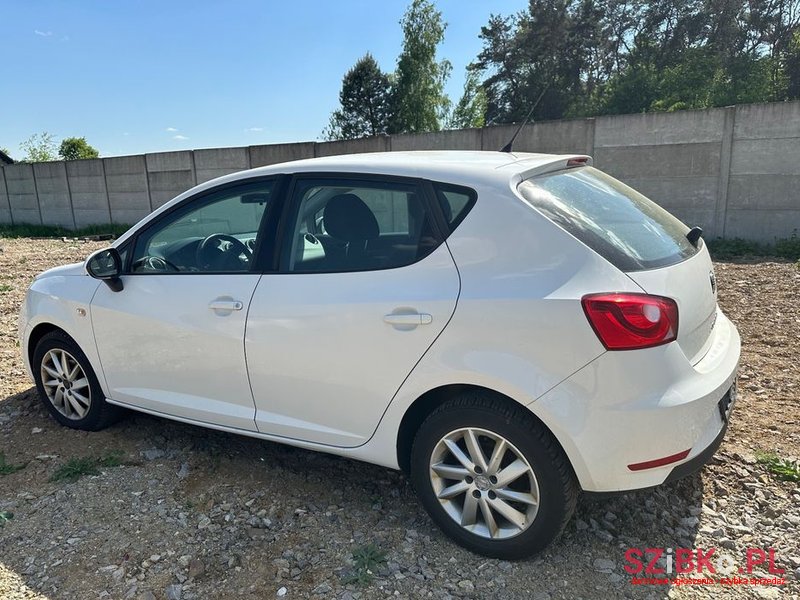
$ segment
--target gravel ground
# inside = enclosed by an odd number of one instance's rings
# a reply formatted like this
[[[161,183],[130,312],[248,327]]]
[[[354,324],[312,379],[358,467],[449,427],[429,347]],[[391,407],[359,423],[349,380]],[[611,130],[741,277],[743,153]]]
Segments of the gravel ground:
[[[414,597],[525,598],[702,598],[721,597],[800,598],[800,484],[780,480],[755,458],[759,451],[773,451],[793,461],[800,457],[800,374],[797,363],[800,329],[796,300],[800,287],[799,266],[767,259],[716,264],[721,305],[739,326],[744,342],[739,399],[726,440],[713,461],[698,475],[658,489],[602,500],[582,499],[565,535],[537,559],[513,563],[477,557],[451,544],[427,518],[401,474],[370,465],[134,414],[104,432],[88,434],[59,427],[46,413],[24,373],[16,340],[16,315],[25,290],[35,274],[48,267],[81,259],[101,243],[0,239],[0,448],[8,465],[26,465],[20,471],[0,476],[0,596],[3,600],[41,598],[223,599],[288,597],[351,598]],[[635,586],[623,568],[625,550],[631,547],[714,548],[744,567],[745,548],[774,548],[778,568],[785,569],[785,585]],[[79,456],[105,459],[95,473],[71,482],[50,480],[61,465]],[[375,547],[386,559],[354,561],[353,554]],[[775,577],[759,565],[753,576]]]

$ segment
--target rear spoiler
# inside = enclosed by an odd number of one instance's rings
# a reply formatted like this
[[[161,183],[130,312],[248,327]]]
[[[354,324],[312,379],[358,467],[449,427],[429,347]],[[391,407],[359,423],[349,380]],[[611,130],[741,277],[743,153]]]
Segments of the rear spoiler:
[[[542,163],[538,156],[525,157],[498,168],[504,169],[508,168],[518,170],[514,177],[521,181],[536,176],[565,169],[592,165],[592,158],[587,155],[559,155],[551,156],[552,160]],[[531,165],[526,167],[526,163],[535,162],[535,165]]]

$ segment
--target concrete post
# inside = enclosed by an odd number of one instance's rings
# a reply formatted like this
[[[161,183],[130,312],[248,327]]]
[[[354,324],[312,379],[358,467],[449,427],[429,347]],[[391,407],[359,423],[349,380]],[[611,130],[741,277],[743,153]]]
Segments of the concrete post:
[[[714,236],[724,238],[727,218],[727,209],[730,178],[732,149],[736,114],[735,106],[725,107],[721,146],[719,176],[714,214]]]

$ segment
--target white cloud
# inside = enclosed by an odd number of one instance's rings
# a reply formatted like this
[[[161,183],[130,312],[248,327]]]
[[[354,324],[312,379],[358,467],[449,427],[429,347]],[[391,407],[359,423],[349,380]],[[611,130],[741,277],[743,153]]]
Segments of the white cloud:
[[[38,30],[34,30],[34,33],[39,36],[45,37],[49,37],[53,35],[53,31],[43,31],[36,29]]]
[[[186,136],[178,134],[178,135],[173,136],[173,139],[178,140],[186,140],[190,139]]]
[[[245,132],[261,132],[265,129],[262,127],[251,127],[245,129]]]
[[[172,127],[167,127],[165,130],[165,131],[170,132],[176,132],[180,131],[176,128]]]

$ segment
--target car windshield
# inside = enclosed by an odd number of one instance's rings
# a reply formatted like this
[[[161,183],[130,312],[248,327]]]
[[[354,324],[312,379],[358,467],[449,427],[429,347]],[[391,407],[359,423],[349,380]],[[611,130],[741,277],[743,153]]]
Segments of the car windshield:
[[[686,237],[689,228],[676,218],[643,195],[610,176],[592,167],[581,167],[529,179],[520,184],[519,191],[526,201],[559,226],[623,271],[629,272],[663,267],[678,263],[695,254],[697,250]]]

